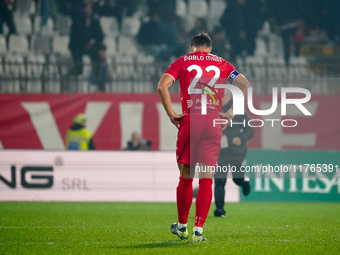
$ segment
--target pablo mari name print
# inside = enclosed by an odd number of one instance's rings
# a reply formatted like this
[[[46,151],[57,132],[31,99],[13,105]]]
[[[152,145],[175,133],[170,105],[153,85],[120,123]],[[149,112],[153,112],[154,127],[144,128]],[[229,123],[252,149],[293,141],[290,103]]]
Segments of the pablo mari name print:
[[[211,61],[222,62],[222,58],[215,55],[209,54],[207,55],[190,55],[184,56],[184,61],[190,61],[194,60],[199,61]]]

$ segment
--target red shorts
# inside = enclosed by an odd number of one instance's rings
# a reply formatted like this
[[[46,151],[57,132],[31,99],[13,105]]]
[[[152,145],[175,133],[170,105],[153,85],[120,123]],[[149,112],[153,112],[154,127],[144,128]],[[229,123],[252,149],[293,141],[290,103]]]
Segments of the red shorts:
[[[221,125],[213,126],[213,120],[221,118],[216,111],[208,111],[208,115],[201,115],[200,111],[188,114],[182,119],[178,133],[176,154],[177,158],[177,162],[192,166],[199,162],[211,166],[216,166],[220,149],[221,137],[222,134]]]

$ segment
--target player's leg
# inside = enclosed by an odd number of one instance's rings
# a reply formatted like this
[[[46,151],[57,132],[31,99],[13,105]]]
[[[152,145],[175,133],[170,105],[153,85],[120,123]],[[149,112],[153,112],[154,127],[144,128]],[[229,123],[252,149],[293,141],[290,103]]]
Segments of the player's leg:
[[[193,179],[190,174],[190,166],[186,165],[182,163],[178,163],[178,167],[180,172],[180,176],[179,181],[176,192],[177,202],[178,222],[171,225],[170,229],[173,234],[178,235],[180,239],[188,239],[187,223],[190,209],[192,203],[193,189],[192,183]]]
[[[176,197],[178,217],[178,222],[171,225],[170,229],[173,234],[178,235],[180,239],[187,239],[189,235],[187,229],[187,222],[190,209],[192,203],[193,189],[192,184],[193,178],[190,174],[190,116],[186,116],[182,119],[178,134],[176,155],[177,159],[178,167],[180,172],[180,176],[178,185],[176,191]]]
[[[196,210],[195,223],[193,231],[193,241],[206,241],[206,239],[202,236],[203,232],[203,226],[207,217],[211,205],[212,195],[212,187],[214,171],[211,171],[211,166],[205,164],[199,163],[200,168],[199,173],[199,188],[196,199]]]
[[[221,137],[222,131],[220,126],[216,127],[213,127],[213,120],[219,117],[218,113],[212,112],[206,115],[199,116],[197,124],[195,127],[202,130],[201,134],[197,135],[198,145],[197,160],[199,163],[199,188],[196,199],[196,211],[195,224],[193,232],[193,241],[207,241],[202,235],[203,231],[203,226],[207,217],[211,205],[212,195],[212,184],[216,165],[220,148]]]
[[[178,131],[177,140],[177,149],[176,151],[177,163],[180,174],[178,185],[176,191],[177,210],[178,216],[178,223],[172,224],[170,228],[171,232],[177,235],[182,239],[187,239],[189,235],[187,230],[188,218],[190,209],[192,202],[192,198],[193,192],[192,183],[193,177],[190,173],[190,116],[186,115],[188,116],[183,117]]]
[[[193,192],[193,188],[192,183],[193,179],[191,175],[190,174],[190,166],[186,165],[182,163],[178,163],[179,171],[180,169],[180,174],[179,183],[177,189],[177,203],[178,217],[178,221],[180,224],[180,226],[186,225],[187,223],[189,212],[192,202]]]
[[[227,180],[227,172],[217,172],[216,170],[214,177],[214,193],[216,209],[213,214],[217,217],[225,217],[224,203],[225,199],[225,187]]]
[[[242,192],[245,196],[249,195],[251,189],[249,181],[249,178],[246,178],[245,173],[244,171],[241,171],[241,166],[244,164],[245,160],[243,159],[238,159],[240,160],[235,160],[231,162],[231,166],[234,166],[236,170],[232,175],[233,175],[233,180],[235,184],[242,187]]]

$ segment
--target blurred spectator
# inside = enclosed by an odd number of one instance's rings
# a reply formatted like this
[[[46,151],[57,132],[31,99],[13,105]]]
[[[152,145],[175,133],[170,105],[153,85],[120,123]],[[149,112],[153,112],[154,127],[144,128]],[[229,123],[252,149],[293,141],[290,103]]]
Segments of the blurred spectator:
[[[182,51],[182,47],[179,41],[179,38],[176,27],[174,26],[172,22],[162,20],[158,13],[153,13],[150,21],[142,24],[137,37],[139,44],[143,46],[145,51],[150,54],[154,56],[157,60],[164,61],[168,61],[172,55],[178,55]]]
[[[293,41],[295,48],[295,56],[299,56],[300,50],[301,45],[304,39],[304,29],[303,12],[304,8],[302,0],[287,0],[283,1],[279,0],[272,0],[268,2],[271,14],[278,27],[280,31],[283,42],[284,52],[284,59],[287,66],[289,62],[291,43]]]
[[[115,12],[114,12],[116,17],[117,17],[118,24],[120,31],[122,28],[122,21],[124,17],[129,17],[134,15],[139,7],[141,3],[141,1],[131,0],[116,0]]]
[[[230,59],[230,57],[229,53],[226,48],[225,43],[225,37],[222,28],[219,26],[217,26],[211,34],[211,38],[213,42],[212,54],[220,56],[224,58],[225,59]]]
[[[254,8],[258,14],[257,25],[257,30],[261,30],[263,28],[263,24],[270,19],[270,15],[267,2],[271,0],[256,0],[254,1],[249,1],[250,10],[252,8]]]
[[[78,7],[85,6],[88,4],[92,5],[93,9],[93,13],[95,13],[101,16],[112,16],[116,14],[115,1],[116,0],[54,0],[57,6],[58,10],[58,11],[64,15],[70,15],[74,8]]]
[[[136,132],[135,131],[132,135],[131,139],[132,140],[127,143],[127,146],[125,150],[150,150],[151,145],[151,141],[142,139],[142,135]]]
[[[79,0],[72,2],[70,1],[66,3],[66,9],[71,17],[72,22],[71,26],[70,35],[69,48],[71,52],[74,64],[74,69],[71,71],[75,74],[81,74],[83,71],[83,64],[82,59],[84,54],[85,55],[88,42],[87,30],[88,28],[88,19],[91,14],[90,6],[86,6],[84,1]]]
[[[305,9],[304,14],[304,19],[306,27],[306,29],[311,30],[312,30],[316,27],[319,27],[324,28],[323,24],[326,20],[325,17],[321,18],[322,14],[325,10],[324,4],[325,0],[308,0],[308,4],[304,4]]]
[[[108,71],[107,62],[106,57],[107,59],[106,52],[106,46],[103,44],[101,44],[96,47],[93,50],[90,55],[92,64],[91,82],[97,85],[99,91],[104,92],[105,90],[105,86],[108,81]]]
[[[308,37],[309,35],[308,42],[310,42],[312,38],[312,42],[316,43],[320,42],[321,45],[327,43],[329,43],[329,39],[336,41],[336,33],[339,33],[339,23],[340,19],[338,14],[340,11],[340,6],[339,1],[329,0],[305,0],[303,7],[304,7],[304,19],[307,33]]]
[[[41,31],[43,32],[45,31],[47,27],[48,21],[51,11],[51,0],[41,0],[40,11],[41,18],[41,22],[40,27],[41,25]]]
[[[115,1],[113,0],[96,0],[94,1],[93,2],[93,12],[101,16],[111,16],[115,15],[116,11],[114,10],[117,9],[113,6],[115,6]]]
[[[83,64],[82,59],[85,54],[92,54],[97,51],[97,48],[103,43],[104,35],[99,21],[99,17],[93,13],[93,7],[92,2],[85,4],[81,1],[78,0],[70,4],[69,8],[72,21],[70,36],[69,48],[71,52],[74,63],[74,68],[73,73],[77,75],[82,74],[83,70]]]
[[[221,25],[225,31],[229,42],[231,47],[230,53],[230,57],[231,61],[235,60],[236,56],[242,56],[246,52],[247,55],[253,55],[255,48],[255,40],[259,22],[259,8],[254,8],[255,4],[250,4],[251,1],[257,1],[259,6],[261,2],[256,0],[228,0],[228,6],[220,21]]]
[[[176,6],[176,1],[172,0],[147,0],[147,4],[149,12],[149,15],[156,13],[166,22],[172,22],[175,20]]]
[[[324,0],[323,2],[322,15],[322,19],[325,20],[325,24],[324,28],[326,31],[331,40],[335,41],[339,46],[340,42],[340,14],[339,16],[340,10],[340,1],[338,0]]]
[[[188,38],[192,38],[196,35],[200,33],[208,31],[207,26],[207,24],[206,19],[202,18],[196,18],[194,25],[194,26],[191,30],[188,35]],[[189,40],[191,39],[187,39],[187,41]]]
[[[73,124],[69,129],[66,134],[65,141],[66,139],[66,149],[71,150],[95,150],[95,148],[92,137],[92,133],[85,127],[86,121],[86,117],[83,113],[79,113],[79,114],[75,116],[73,120]]]
[[[5,22],[8,28],[8,35],[17,33],[16,32],[16,27],[13,16],[13,1],[11,0],[0,0],[0,34],[2,34],[4,33],[3,29],[3,25]]]

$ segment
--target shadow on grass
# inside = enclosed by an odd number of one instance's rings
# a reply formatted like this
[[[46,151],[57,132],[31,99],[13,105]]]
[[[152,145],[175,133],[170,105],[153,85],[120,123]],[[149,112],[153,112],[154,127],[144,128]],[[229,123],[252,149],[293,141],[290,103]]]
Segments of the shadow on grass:
[[[174,240],[176,241],[166,241],[162,242],[148,243],[136,244],[126,245],[116,246],[116,248],[121,249],[142,248],[140,249],[151,248],[161,248],[174,247],[178,247],[187,246],[192,244],[192,242],[188,241]]]

